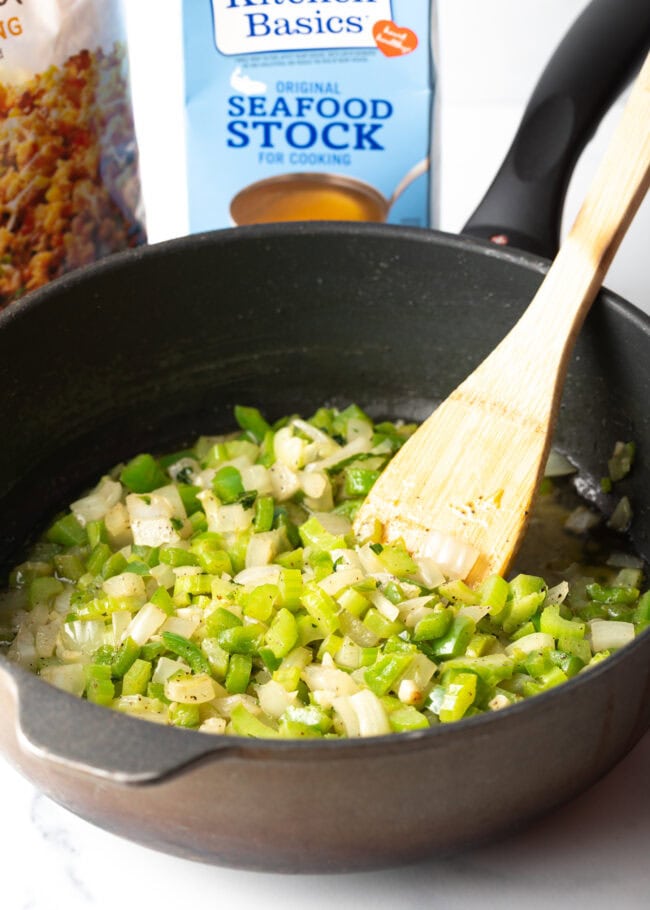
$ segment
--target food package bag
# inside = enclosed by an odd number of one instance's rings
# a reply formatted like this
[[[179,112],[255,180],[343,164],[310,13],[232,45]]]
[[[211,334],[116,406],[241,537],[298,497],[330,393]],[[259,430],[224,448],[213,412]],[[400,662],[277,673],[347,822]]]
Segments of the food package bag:
[[[189,224],[191,231],[262,222],[306,220],[344,220],[385,222],[424,227],[436,225],[437,213],[436,23],[434,2],[424,0],[183,0],[183,25]]]
[[[138,159],[128,77],[127,53],[121,6],[112,0],[4,0],[0,9],[0,309],[56,277],[106,255],[146,241],[138,169]]]

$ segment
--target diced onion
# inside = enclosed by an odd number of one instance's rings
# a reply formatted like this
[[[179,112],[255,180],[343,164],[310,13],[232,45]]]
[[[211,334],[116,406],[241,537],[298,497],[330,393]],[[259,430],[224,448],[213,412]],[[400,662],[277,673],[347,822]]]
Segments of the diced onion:
[[[567,476],[577,472],[577,468],[562,454],[555,450],[551,450],[548,457],[544,472],[544,476],[549,478]]]
[[[219,717],[210,717],[203,721],[199,727],[200,732],[211,734],[224,734],[227,726],[227,722],[225,718]]]
[[[635,555],[621,552],[615,552],[610,555],[606,562],[607,565],[618,568],[642,569],[644,565],[643,560]]]
[[[627,530],[631,523],[633,517],[633,513],[630,501],[627,496],[623,496],[617,504],[607,523],[608,527],[616,531],[622,532]]]
[[[433,529],[426,534],[422,541],[416,554],[416,558],[427,557],[435,561],[440,570],[450,579],[462,579],[466,578],[480,554],[477,549],[454,536],[437,530]]]
[[[184,704],[201,704],[214,700],[216,693],[212,677],[206,673],[193,675],[184,675],[178,678],[172,677],[167,680],[164,685],[165,696],[171,701]]]
[[[102,587],[104,591],[109,597],[118,598],[126,597],[141,600],[144,604],[146,596],[144,580],[141,576],[131,572],[124,572],[104,580]]]
[[[104,644],[105,624],[103,620],[73,620],[62,625],[60,632],[60,641],[63,648],[70,651],[77,651],[83,654],[91,654]]]
[[[253,588],[265,584],[277,584],[280,576],[281,569],[280,565],[272,564],[246,568],[239,572],[234,578],[235,582],[248,588]]]
[[[394,604],[384,595],[379,591],[374,591],[370,596],[371,601],[380,614],[390,621],[393,622],[398,618],[400,611],[398,606]]]
[[[578,534],[584,534],[599,524],[602,516],[585,506],[580,505],[570,513],[564,524],[565,530]]]
[[[270,717],[279,718],[288,708],[296,703],[297,697],[297,691],[288,692],[281,684],[270,679],[269,681],[257,687],[257,693],[262,711]]]
[[[265,532],[255,533],[251,537],[246,550],[245,565],[247,569],[252,567],[265,566],[271,563],[279,551],[281,540],[281,531],[277,530],[273,530]]]
[[[196,617],[169,616],[160,628],[160,632],[171,632],[182,636],[185,638],[190,639],[200,624],[200,619]]]
[[[563,581],[548,589],[544,602],[546,606],[551,605],[558,605],[563,603],[569,592],[569,585],[567,581]]]
[[[268,469],[263,465],[254,464],[241,469],[242,482],[245,490],[255,490],[259,496],[264,496],[272,493],[272,485]]]
[[[121,484],[105,476],[96,487],[88,494],[72,503],[70,508],[81,525],[85,526],[88,522],[103,519],[107,512],[120,501],[123,492]]]
[[[169,678],[177,673],[181,672],[188,673],[190,668],[185,662],[179,659],[172,659],[165,656],[160,656],[152,677],[152,683],[164,684]]]
[[[276,461],[268,470],[269,479],[271,484],[273,496],[277,501],[281,502],[285,501],[295,495],[300,488],[300,479],[298,475],[286,465]]]
[[[363,689],[349,697],[349,704],[356,713],[359,727],[359,735],[363,737],[383,735],[389,733],[391,729],[385,709],[379,698],[370,689]]]
[[[633,623],[614,620],[591,620],[589,624],[589,636],[593,652],[619,648],[632,641],[635,636],[635,629]]]
[[[476,624],[489,613],[489,605],[466,605],[458,609],[458,614],[472,619]]]
[[[317,583],[327,593],[335,597],[345,588],[358,583],[364,579],[364,574],[360,568],[350,568],[337,571],[327,576]]]
[[[160,628],[167,618],[167,614],[153,604],[147,602],[133,618],[125,632],[125,637],[130,637],[140,646],[144,645]]]
[[[41,669],[39,674],[41,678],[60,689],[68,692],[78,697],[82,696],[86,686],[85,674],[83,665],[77,664],[56,665],[46,666]]]
[[[539,632],[523,636],[505,648],[505,652],[509,657],[519,652],[527,654],[538,650],[551,649],[555,647],[555,640],[551,634]]]

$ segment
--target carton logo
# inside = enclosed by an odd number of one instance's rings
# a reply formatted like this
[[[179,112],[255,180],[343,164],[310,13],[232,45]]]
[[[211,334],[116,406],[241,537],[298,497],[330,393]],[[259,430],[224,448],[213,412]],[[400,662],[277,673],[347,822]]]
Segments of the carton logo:
[[[417,35],[410,28],[400,27],[394,22],[390,20],[378,20],[373,27],[373,35],[377,46],[386,57],[402,56],[416,50],[418,43]]]
[[[389,56],[407,52],[389,43],[398,39],[386,34],[385,46],[379,45],[375,30],[379,24],[392,26],[399,34],[406,33],[415,37],[409,29],[397,29],[392,20],[391,0],[211,0],[212,7],[215,45],[223,55],[234,55],[281,51],[302,51],[306,50],[356,48],[380,49]]]

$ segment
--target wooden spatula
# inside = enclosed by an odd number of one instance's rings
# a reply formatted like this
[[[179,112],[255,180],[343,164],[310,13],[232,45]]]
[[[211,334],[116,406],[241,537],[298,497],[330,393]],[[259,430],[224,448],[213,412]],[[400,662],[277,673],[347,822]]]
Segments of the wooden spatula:
[[[492,573],[505,573],[520,543],[547,458],[571,350],[585,316],[597,294],[612,259],[650,183],[650,54],[636,81],[602,163],[573,226],[535,296],[520,320],[492,353],[417,430],[379,478],[357,516],[354,529],[362,538],[381,525],[386,542],[402,537],[408,549],[444,564],[457,562],[457,573],[476,584]]]

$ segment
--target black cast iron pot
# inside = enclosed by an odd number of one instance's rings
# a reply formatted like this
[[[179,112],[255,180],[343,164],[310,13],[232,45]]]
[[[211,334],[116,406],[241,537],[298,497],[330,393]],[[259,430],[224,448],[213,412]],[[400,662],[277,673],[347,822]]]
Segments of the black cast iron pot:
[[[0,570],[5,571],[20,558],[25,542],[57,510],[114,463],[142,450],[164,451],[199,434],[230,428],[234,403],[260,404],[269,417],[355,400],[374,415],[421,419],[494,348],[532,297],[549,263],[544,258],[471,238],[375,225],[313,224],[256,227],[201,235],[127,253],[53,283],[0,316],[0,426]],[[0,746],[14,764],[45,793],[87,819],[141,843],[187,857],[247,868],[295,871],[355,869],[404,862],[472,844],[530,820],[592,784],[631,748],[650,723],[650,630],[607,661],[563,686],[504,710],[425,731],[359,741],[266,741],[214,736],[148,724],[75,699],[0,658]],[[570,170],[598,114],[624,82],[649,43],[650,11],[645,1],[595,0],[566,39],[540,82],[501,174],[470,226],[480,236],[502,235],[549,256],[557,242],[560,205]],[[650,553],[650,320],[616,295],[603,291],[586,322],[569,372],[556,441],[593,481],[600,477],[615,440],[635,439],[639,454],[633,472],[620,487],[635,502],[634,543],[647,560]]]

